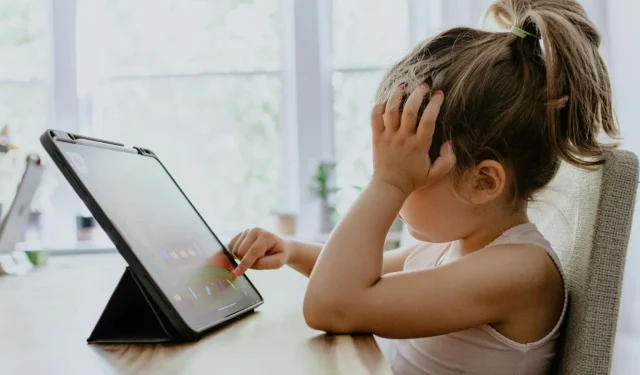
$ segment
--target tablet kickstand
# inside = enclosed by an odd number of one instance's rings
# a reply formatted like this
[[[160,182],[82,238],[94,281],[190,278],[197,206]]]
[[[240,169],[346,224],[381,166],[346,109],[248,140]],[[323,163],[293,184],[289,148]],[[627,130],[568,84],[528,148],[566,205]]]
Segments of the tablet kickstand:
[[[173,337],[160,317],[159,311],[151,299],[137,280],[133,272],[127,267],[88,340],[89,343],[111,344],[134,343],[158,343],[174,341]]]

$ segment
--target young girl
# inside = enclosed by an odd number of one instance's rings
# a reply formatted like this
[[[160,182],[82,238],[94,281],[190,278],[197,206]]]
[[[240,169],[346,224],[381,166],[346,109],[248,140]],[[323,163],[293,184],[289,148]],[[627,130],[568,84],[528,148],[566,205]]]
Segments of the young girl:
[[[507,32],[490,32],[461,27],[448,30],[423,43],[390,70],[380,86],[371,118],[374,172],[372,180],[323,246],[289,241],[261,229],[246,230],[231,241],[229,250],[241,261],[234,272],[239,275],[248,268],[275,269],[286,264],[310,277],[302,311],[310,328],[337,333],[368,332],[375,334],[380,347],[396,374],[548,374],[567,306],[566,282],[556,254],[527,217],[527,205],[534,194],[550,183],[562,161],[582,167],[600,164],[602,151],[610,146],[598,142],[602,132],[615,139],[618,134],[612,109],[608,74],[598,51],[601,38],[580,4],[572,0],[498,0],[488,11]],[[382,254],[385,235],[399,213],[413,236],[423,243]]]

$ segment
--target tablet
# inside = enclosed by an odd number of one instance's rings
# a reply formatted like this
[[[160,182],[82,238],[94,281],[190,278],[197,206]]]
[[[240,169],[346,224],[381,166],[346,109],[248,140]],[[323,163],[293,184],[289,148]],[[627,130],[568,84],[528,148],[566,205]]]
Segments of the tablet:
[[[122,144],[49,129],[41,137],[42,144],[101,226],[109,236],[134,273],[180,335],[189,339],[227,320],[254,309],[264,302],[262,297],[246,276],[236,278],[231,272],[236,265],[234,259],[201,217],[155,154],[149,150],[137,147],[127,148]]]

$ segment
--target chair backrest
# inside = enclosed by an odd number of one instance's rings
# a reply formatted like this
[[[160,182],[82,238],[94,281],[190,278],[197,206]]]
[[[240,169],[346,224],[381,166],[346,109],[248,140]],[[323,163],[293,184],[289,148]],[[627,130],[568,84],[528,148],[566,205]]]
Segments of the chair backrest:
[[[638,182],[638,159],[632,152],[619,150],[606,152],[606,162],[594,171],[587,171],[566,165],[562,166],[557,176],[547,189],[541,194],[537,203],[531,205],[529,215],[560,257],[567,279],[569,294],[569,308],[562,342],[559,348],[556,374],[567,375],[609,374],[618,316],[622,280]]]

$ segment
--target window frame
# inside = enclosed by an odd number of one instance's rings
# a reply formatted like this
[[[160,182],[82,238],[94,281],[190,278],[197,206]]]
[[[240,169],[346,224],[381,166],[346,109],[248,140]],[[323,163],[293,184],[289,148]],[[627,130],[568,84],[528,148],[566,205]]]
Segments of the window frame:
[[[442,1],[438,0],[425,1],[423,0],[403,0],[407,2],[408,10],[409,45],[415,45],[440,26],[438,20],[442,13]],[[333,63],[331,53],[324,56],[329,67],[329,72],[325,76],[328,81],[323,87],[327,91],[322,93],[330,104],[324,110],[331,114],[330,118],[321,126],[331,129],[331,138],[328,142],[331,144],[324,146],[331,151],[328,161],[337,161],[335,142],[333,136],[335,129],[335,117],[333,97],[333,78],[336,73],[373,73],[384,72],[390,66],[380,64],[364,66],[342,66],[336,67]],[[330,7],[333,2],[338,0],[327,1],[329,9],[324,12],[318,12],[319,17],[324,17],[324,23],[330,26],[318,31],[327,33],[319,38],[331,41],[333,37],[333,19]],[[303,216],[308,213],[302,213]],[[307,214],[314,214],[310,212]]]

